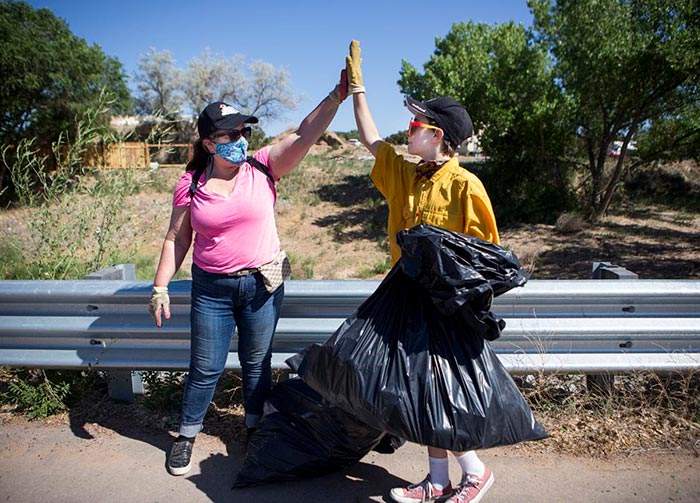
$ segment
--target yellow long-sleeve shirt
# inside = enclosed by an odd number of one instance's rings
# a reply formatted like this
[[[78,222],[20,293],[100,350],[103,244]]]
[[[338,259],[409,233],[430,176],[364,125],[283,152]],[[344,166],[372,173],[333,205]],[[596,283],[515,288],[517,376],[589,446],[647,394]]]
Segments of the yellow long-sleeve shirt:
[[[481,182],[474,174],[459,166],[458,158],[452,158],[428,180],[422,179],[416,182],[416,163],[408,161],[398,154],[389,143],[381,143],[370,178],[387,200],[389,211],[387,229],[393,266],[402,254],[396,240],[397,232],[422,223],[458,232],[500,244],[496,222],[490,200]]]

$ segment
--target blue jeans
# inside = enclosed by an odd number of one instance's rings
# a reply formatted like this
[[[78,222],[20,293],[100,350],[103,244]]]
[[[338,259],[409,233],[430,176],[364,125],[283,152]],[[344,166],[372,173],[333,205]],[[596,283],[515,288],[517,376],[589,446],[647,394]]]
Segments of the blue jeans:
[[[265,289],[260,273],[235,278],[224,274],[208,273],[193,264],[192,269],[191,320],[191,350],[189,374],[185,385],[179,433],[192,438],[201,430],[205,414],[213,397],[216,385],[224,369],[234,331],[238,327],[238,355],[242,370],[244,402],[247,427],[254,427],[262,414],[264,402],[271,387],[271,354],[272,342],[284,298],[284,284],[271,294]]]

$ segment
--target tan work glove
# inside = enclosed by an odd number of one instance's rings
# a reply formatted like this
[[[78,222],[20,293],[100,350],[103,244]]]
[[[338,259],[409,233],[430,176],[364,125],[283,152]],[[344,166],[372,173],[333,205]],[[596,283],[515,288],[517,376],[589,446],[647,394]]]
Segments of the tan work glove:
[[[170,319],[170,301],[167,287],[160,287],[154,286],[153,288],[149,306],[149,311],[155,322],[158,327],[162,326],[161,312],[165,319]]]
[[[340,79],[338,83],[335,87],[329,94],[329,98],[335,103],[339,105],[347,98],[348,94],[348,82],[346,70],[347,69],[343,68],[340,75]]]
[[[349,84],[349,93],[353,94],[361,92],[365,92],[361,69],[362,58],[360,57],[361,51],[358,40],[352,40],[349,50],[349,54],[346,58],[346,64],[347,76]]]

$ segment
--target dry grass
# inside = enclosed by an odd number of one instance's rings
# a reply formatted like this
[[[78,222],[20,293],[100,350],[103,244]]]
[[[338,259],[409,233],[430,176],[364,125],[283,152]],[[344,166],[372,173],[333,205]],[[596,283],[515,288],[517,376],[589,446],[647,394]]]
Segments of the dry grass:
[[[387,215],[386,203],[369,179],[372,162],[363,148],[355,147],[336,149],[316,147],[298,168],[278,183],[277,223],[281,242],[291,259],[294,279],[380,279],[387,270],[388,251],[385,226]],[[500,228],[502,244],[516,253],[533,279],[590,279],[592,262],[610,262],[635,272],[643,279],[700,279],[700,213],[670,210],[659,206],[646,205],[608,216],[595,224],[583,224],[576,215],[563,215],[559,225],[518,225]],[[165,168],[152,176],[157,178],[152,187],[129,199],[125,210],[131,214],[130,225],[139,226],[140,252],[137,273],[141,279],[152,279],[159,251],[169,222],[171,191],[183,170],[175,168]],[[23,211],[0,212],[0,222],[21,236],[22,221],[29,216]],[[191,259],[188,255],[178,277],[188,278]]]
[[[550,438],[535,444],[529,444],[529,448],[540,451],[551,451],[597,457],[627,455],[642,451],[690,451],[700,456],[700,372],[659,375],[648,371],[615,376],[611,389],[601,392],[587,385],[586,375],[539,375],[516,379],[538,418],[550,434]]]
[[[385,234],[386,204],[368,179],[371,163],[363,149],[350,147],[335,150],[318,147],[297,170],[280,182],[277,215],[280,238],[292,261],[294,279],[320,279],[381,278],[386,271],[388,253]],[[629,453],[641,450],[690,450],[698,453],[700,438],[700,388],[697,375],[668,377],[642,374],[618,377],[613,395],[602,398],[589,395],[583,376],[530,376],[519,384],[552,438],[538,443],[524,444],[517,448],[574,453],[593,457]],[[502,229],[502,243],[517,254],[534,279],[589,279],[593,261],[611,262],[640,274],[640,278],[700,279],[700,215],[650,206],[607,217],[595,225],[582,225],[573,218],[556,226],[530,225]],[[156,183],[127,201],[130,224],[139,227],[141,245],[137,273],[140,279],[152,279],[162,240],[168,225],[172,190],[183,170],[168,167],[153,175]],[[63,421],[78,425],[97,423],[116,429],[130,427],[173,429],[177,421],[177,412],[154,412],[140,403],[129,405],[113,403],[101,396],[48,421]],[[222,382],[205,424],[205,431],[227,440],[237,440],[244,430],[237,379],[233,374]],[[26,210],[0,211],[0,225],[18,238],[30,214]],[[7,406],[0,416],[0,422],[13,420]],[[189,256],[179,277],[189,277]]]
[[[612,393],[608,395],[591,394],[586,387],[586,377],[582,375],[557,375],[523,376],[515,378],[520,388],[550,436],[542,441],[519,444],[513,447],[522,451],[544,453],[551,452],[596,458],[605,458],[637,454],[641,452],[685,452],[700,456],[700,373],[662,376],[650,373],[638,373],[616,377]],[[97,426],[121,433],[137,431],[176,431],[178,422],[178,402],[167,410],[149,408],[143,398],[129,404],[110,401],[103,388],[85,398],[81,404],[64,413],[38,421],[58,425],[69,425],[75,432],[86,431]],[[204,423],[204,432],[228,443],[242,441],[245,437],[240,375],[235,372],[225,372]],[[0,424],[20,420],[7,405],[0,408]],[[282,378],[284,374],[278,373],[276,379]]]

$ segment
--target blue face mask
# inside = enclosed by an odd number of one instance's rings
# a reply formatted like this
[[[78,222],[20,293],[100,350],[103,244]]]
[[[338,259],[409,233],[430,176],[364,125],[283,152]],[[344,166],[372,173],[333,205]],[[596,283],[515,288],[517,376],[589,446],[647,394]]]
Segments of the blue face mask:
[[[246,160],[248,144],[247,140],[243,136],[235,142],[232,142],[220,144],[216,144],[216,151],[215,153],[228,162],[235,165],[241,165]]]

